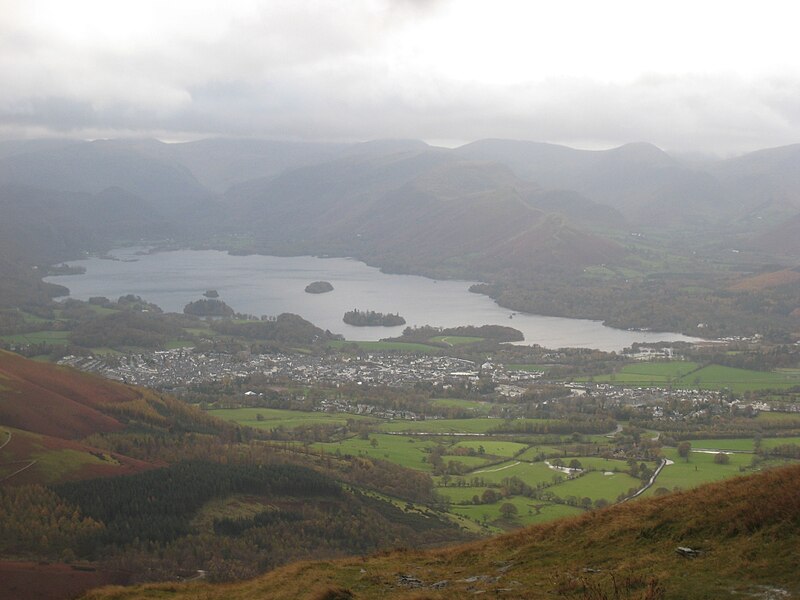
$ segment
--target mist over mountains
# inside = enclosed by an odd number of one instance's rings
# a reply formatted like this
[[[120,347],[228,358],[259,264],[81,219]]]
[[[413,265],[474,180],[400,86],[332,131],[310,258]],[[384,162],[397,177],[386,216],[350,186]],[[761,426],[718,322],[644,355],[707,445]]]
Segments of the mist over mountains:
[[[710,228],[723,234],[747,226],[748,234],[738,240],[747,248],[790,254],[795,251],[791,235],[779,234],[800,211],[800,145],[769,149],[696,167],[675,159],[651,144],[635,143],[604,151],[586,151],[552,144],[507,140],[482,140],[454,149],[437,148],[416,140],[383,140],[359,144],[296,143],[260,140],[210,139],[177,144],[145,140],[3,142],[0,146],[0,198],[3,246],[15,248],[34,262],[59,259],[95,244],[147,237],[199,237],[233,233],[252,235],[257,250],[282,253],[322,253],[355,255],[394,270],[464,271],[466,258],[472,270],[513,268],[546,263],[572,268],[608,262],[624,254],[624,247],[607,236],[609,231],[634,231],[641,227]]]

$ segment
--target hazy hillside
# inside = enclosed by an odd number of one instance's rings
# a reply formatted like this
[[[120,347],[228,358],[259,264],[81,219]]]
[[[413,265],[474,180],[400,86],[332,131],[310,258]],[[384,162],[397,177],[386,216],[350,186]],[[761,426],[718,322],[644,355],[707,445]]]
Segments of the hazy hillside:
[[[15,307],[25,305],[45,305],[54,297],[65,295],[68,290],[62,286],[42,282],[38,272],[19,257],[11,258],[18,251],[0,241],[0,282],[0,307]]]
[[[65,146],[46,147],[0,159],[0,183],[41,188],[64,192],[97,193],[112,187],[118,187],[152,202],[165,214],[177,214],[209,196],[209,192],[198,182],[189,170],[177,163],[152,158],[144,154],[121,146],[113,141],[96,141],[92,142],[80,142]]]
[[[182,143],[165,143],[155,140],[117,140],[112,143],[119,148],[132,150],[144,155],[182,165],[204,186],[212,192],[221,193],[235,185],[249,180],[275,176],[288,169],[330,160],[353,146],[345,144],[279,141],[252,139],[237,139],[215,138]]]
[[[227,222],[230,231],[249,230],[271,248],[280,251],[306,251],[355,254],[395,271],[434,270],[519,267],[564,260],[567,267],[606,261],[622,251],[610,242],[599,242],[562,219],[547,221],[548,227],[542,229],[547,212],[560,209],[538,187],[515,176],[508,168],[495,162],[464,161],[441,148],[385,154],[366,154],[290,171],[274,179],[249,182],[231,190],[220,204],[216,222]],[[607,218],[610,211],[575,196],[564,204],[566,214],[595,210]],[[547,211],[536,207],[538,201]]]
[[[58,191],[30,186],[0,184],[0,238],[9,249],[14,248],[18,258],[23,258],[28,264],[53,262],[78,255],[84,251],[123,240],[135,240],[141,238],[156,238],[174,232],[161,212],[153,208],[152,204],[121,188],[108,188],[96,193]]]
[[[525,194],[524,199],[528,204],[545,212],[556,212],[567,217],[573,223],[590,227],[594,229],[618,229],[623,228],[627,225],[626,220],[619,211],[607,205],[596,203],[575,191],[565,190],[537,190]]]
[[[171,598],[196,598],[236,600],[269,599],[426,598],[461,598],[474,594],[513,598],[623,598],[651,600],[738,597],[769,598],[791,598],[800,592],[797,576],[797,550],[800,521],[800,467],[789,467],[650,500],[628,503],[457,548],[427,552],[403,551],[333,562],[294,564],[248,582],[224,586],[163,584],[130,589],[112,588],[87,594],[87,600],[159,598],[169,592]],[[699,552],[695,558],[681,556],[676,550],[682,546]]]
[[[772,217],[795,213],[800,209],[800,144],[762,150],[719,162],[709,167],[709,171],[721,182],[728,197],[742,212],[756,216]]]
[[[536,182],[545,189],[568,190],[576,191],[592,200],[616,208],[633,223],[673,225],[698,219],[717,221],[724,215],[724,197],[717,181],[706,173],[685,167],[651,144],[635,143],[604,151],[586,151],[551,144],[508,140],[481,140],[456,149],[457,154],[468,157],[502,162],[508,165],[521,177]]]
[[[795,215],[784,220],[779,224],[772,227],[765,232],[758,235],[753,238],[750,244],[751,247],[757,250],[782,257],[786,256],[791,257],[800,257],[800,215]]]
[[[526,281],[527,291],[494,291],[492,296],[514,310],[605,320],[623,327],[676,327],[686,332],[720,312],[707,293],[730,286],[728,271],[753,273],[762,259],[793,267],[800,250],[797,246],[796,201],[800,155],[797,146],[766,150],[730,160],[684,165],[651,144],[630,144],[606,151],[585,151],[550,144],[505,140],[482,140],[456,149],[436,148],[417,140],[379,140],[358,144],[313,144],[226,139],[168,145],[154,140],[86,142],[7,142],[0,149],[0,242],[13,290],[0,293],[6,305],[46,299],[25,274],[32,264],[61,261],[85,251],[147,239],[174,239],[178,244],[219,247],[239,252],[353,256],[388,270],[440,277],[467,277],[513,286]],[[690,279],[702,271],[707,290],[683,284],[678,290],[695,296],[678,299],[677,288],[653,290],[651,275],[661,271],[671,275],[676,269]],[[545,286],[540,276],[546,269],[553,276]],[[604,263],[610,270],[583,270]],[[591,293],[574,294],[579,278],[581,287]],[[752,251],[736,257],[731,249]],[[735,326],[754,322],[752,315]]]

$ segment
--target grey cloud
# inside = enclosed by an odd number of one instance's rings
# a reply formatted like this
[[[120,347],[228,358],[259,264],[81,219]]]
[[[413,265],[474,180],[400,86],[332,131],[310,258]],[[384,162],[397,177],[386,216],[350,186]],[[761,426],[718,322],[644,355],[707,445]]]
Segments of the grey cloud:
[[[447,0],[387,0],[376,4],[334,3],[324,12],[300,3],[263,3],[246,21],[233,23],[215,37],[154,40],[138,46],[61,45],[15,23],[16,16],[0,15],[0,133],[5,137],[62,133],[111,136],[133,133],[171,138],[223,135],[336,140],[358,140],[388,137],[464,140],[497,137],[611,145],[632,141],[650,141],[666,149],[730,153],[800,140],[800,77],[789,75],[746,80],[733,77],[648,75],[627,83],[601,83],[585,79],[553,79],[526,85],[482,85],[446,79],[380,58],[388,35],[446,4]]]
[[[408,137],[468,140],[489,137],[545,140],[558,143],[589,142],[606,146],[632,141],[650,141],[666,149],[734,152],[790,143],[800,138],[800,104],[791,90],[800,88],[800,81],[768,81],[737,82],[705,78],[646,80],[623,85],[601,85],[583,80],[550,81],[528,86],[490,87],[421,78],[415,81],[394,81],[390,74],[362,66],[305,76],[299,73],[277,74],[262,81],[213,81],[187,88],[189,103],[163,111],[125,102],[122,97],[98,107],[87,100],[53,97],[29,100],[14,110],[0,109],[0,123],[65,131],[95,130],[113,131],[172,132],[176,134],[258,136],[309,139],[370,139],[384,137]]]

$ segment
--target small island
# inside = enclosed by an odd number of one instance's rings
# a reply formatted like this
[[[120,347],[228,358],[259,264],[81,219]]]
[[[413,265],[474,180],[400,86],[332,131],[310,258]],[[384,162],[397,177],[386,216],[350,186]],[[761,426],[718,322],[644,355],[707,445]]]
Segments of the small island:
[[[203,317],[207,316],[218,317],[229,317],[234,315],[234,310],[223,301],[216,299],[201,299],[189,303],[184,307],[183,312],[188,315],[198,316]]]
[[[219,294],[217,290],[213,289],[210,289],[205,291],[203,295],[204,297],[214,299],[219,297]]]
[[[56,266],[49,266],[46,271],[46,276],[80,275],[86,273],[86,268],[82,266],[74,266],[63,263]]]
[[[313,294],[320,294],[330,292],[334,289],[331,283],[324,281],[316,281],[311,283],[305,287],[305,292]]]
[[[373,311],[362,311],[355,309],[345,313],[343,319],[345,323],[355,326],[382,326],[389,327],[403,325],[406,323],[405,319],[398,314],[385,314]]]

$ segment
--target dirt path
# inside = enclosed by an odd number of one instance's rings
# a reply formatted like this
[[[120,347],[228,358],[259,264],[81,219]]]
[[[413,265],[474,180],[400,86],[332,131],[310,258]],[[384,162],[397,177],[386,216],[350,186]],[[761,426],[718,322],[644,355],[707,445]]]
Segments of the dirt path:
[[[38,462],[38,460],[34,460],[27,464],[23,467],[1,479],[0,478],[0,483],[4,482],[16,475],[26,470],[31,467]]]
[[[472,472],[471,474],[487,473],[492,472],[496,472],[504,470],[522,464],[518,461],[513,464],[508,465],[494,469],[485,469],[477,471]]]

